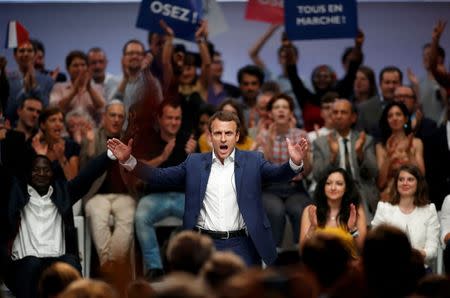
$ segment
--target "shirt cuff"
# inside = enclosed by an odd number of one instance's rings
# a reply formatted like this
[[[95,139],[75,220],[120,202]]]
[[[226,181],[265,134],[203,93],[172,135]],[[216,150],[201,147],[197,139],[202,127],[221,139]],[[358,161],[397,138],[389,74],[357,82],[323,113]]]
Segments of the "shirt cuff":
[[[303,160],[302,160],[300,165],[296,165],[292,160],[293,159],[289,159],[289,164],[291,168],[294,172],[299,173],[303,171],[303,164],[304,166]]]
[[[137,163],[137,161],[135,157],[131,155],[130,155],[129,159],[123,163],[121,162],[119,162],[126,170],[131,171],[136,167]]]
[[[109,159],[113,160],[117,160],[117,159],[114,155],[110,149],[107,149],[107,155]]]

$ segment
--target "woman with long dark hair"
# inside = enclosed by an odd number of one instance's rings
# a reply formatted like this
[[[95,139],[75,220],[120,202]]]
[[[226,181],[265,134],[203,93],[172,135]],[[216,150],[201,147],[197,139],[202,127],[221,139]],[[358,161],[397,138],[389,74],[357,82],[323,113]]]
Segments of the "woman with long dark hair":
[[[366,224],[366,217],[362,206],[360,203],[360,198],[352,178],[343,168],[335,168],[328,171],[319,181],[314,196],[315,204],[305,208],[302,215],[299,246],[302,250],[305,241],[317,232],[329,233],[342,239],[355,258],[358,254],[358,249],[362,248],[367,231]]]
[[[403,164],[413,164],[417,166],[423,175],[425,174],[425,168],[423,154],[423,144],[421,140],[415,137],[411,132],[411,123],[407,107],[402,102],[391,102],[385,108],[380,119],[380,128],[382,137],[382,141],[376,145],[376,155],[379,172],[377,183],[380,190],[382,200],[387,200],[389,190],[393,183],[393,176],[396,170]]]

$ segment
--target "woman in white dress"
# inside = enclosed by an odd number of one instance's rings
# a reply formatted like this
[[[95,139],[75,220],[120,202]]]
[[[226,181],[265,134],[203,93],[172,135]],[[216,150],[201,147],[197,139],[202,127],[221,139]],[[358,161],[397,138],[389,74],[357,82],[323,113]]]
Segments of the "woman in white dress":
[[[423,256],[427,265],[436,258],[439,241],[439,235],[440,227],[437,212],[434,204],[429,202],[426,182],[418,167],[410,164],[400,166],[394,177],[394,187],[391,188],[390,197],[388,202],[379,201],[374,218],[372,222],[372,228],[382,224],[388,224],[399,228],[407,234],[413,248],[418,250]]]

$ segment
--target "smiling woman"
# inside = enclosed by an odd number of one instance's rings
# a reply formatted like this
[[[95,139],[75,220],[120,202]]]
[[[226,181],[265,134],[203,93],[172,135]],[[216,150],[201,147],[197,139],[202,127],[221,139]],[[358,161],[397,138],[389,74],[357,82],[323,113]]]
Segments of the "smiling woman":
[[[413,165],[402,165],[396,172],[394,179],[394,186],[390,192],[390,198],[389,202],[379,202],[376,213],[372,222],[373,227],[383,224],[387,224],[395,226],[404,231],[409,237],[412,247],[420,252],[425,259],[425,261],[428,265],[436,256],[439,243],[439,231],[440,227],[435,205],[428,202],[428,192],[426,182],[419,168]]]
[[[314,196],[315,205],[311,205],[305,208],[302,215],[299,246],[302,250],[305,242],[317,233],[322,233],[334,236],[341,240],[354,258],[359,255],[358,250],[362,248],[365,239],[366,231],[366,217],[363,208],[360,204],[360,197],[352,178],[343,168],[331,168],[318,182]]]
[[[70,139],[62,136],[65,130],[63,113],[58,107],[44,109],[39,118],[39,124],[40,130],[33,138],[32,145],[36,153],[47,156],[52,163],[52,166],[55,178],[65,179],[69,180],[74,178],[78,174],[79,168],[79,161],[80,147],[77,143]]]

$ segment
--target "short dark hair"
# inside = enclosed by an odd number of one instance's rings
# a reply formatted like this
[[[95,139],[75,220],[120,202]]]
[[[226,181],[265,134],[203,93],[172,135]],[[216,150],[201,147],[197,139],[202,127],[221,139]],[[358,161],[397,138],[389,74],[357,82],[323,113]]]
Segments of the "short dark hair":
[[[75,51],[72,51],[67,55],[65,61],[67,70],[75,58],[76,59],[77,58],[84,60],[87,66],[88,62],[88,59],[86,54],[82,51],[78,50],[73,50]]]
[[[158,107],[158,111],[157,116],[160,117],[163,115],[164,108],[167,106],[171,107],[175,109],[180,107],[181,109],[181,104],[179,101],[175,100],[168,100],[166,99],[161,102]]]
[[[31,96],[23,98],[20,102],[20,104],[19,108],[22,109],[24,106],[26,101],[30,101],[31,100],[36,101],[41,103],[42,107],[44,106],[43,101],[42,99],[38,98],[35,96]]]
[[[35,39],[30,39],[31,44],[32,44],[35,51],[35,52],[39,51],[43,52],[44,56],[45,54],[45,47],[43,43],[39,40]]]
[[[247,65],[239,69],[237,77],[239,84],[241,83],[243,78],[244,74],[247,74],[252,76],[256,76],[258,80],[261,85],[264,83],[264,73],[261,69],[261,68],[255,65]]]
[[[414,195],[414,199],[413,204],[419,207],[425,206],[430,203],[428,196],[428,190],[427,183],[424,176],[416,165],[410,164],[405,164],[400,166],[395,173],[394,178],[394,184],[391,189],[390,198],[390,203],[393,205],[398,205],[400,201],[400,195],[397,188],[397,183],[401,172],[404,171],[412,175],[416,178],[417,182],[417,189]]]
[[[385,73],[388,72],[397,72],[399,75],[400,83],[402,83],[403,79],[403,74],[401,70],[398,67],[394,66],[390,65],[392,66],[387,66],[383,68],[380,72],[379,77],[379,81],[381,85],[381,82]]]
[[[269,101],[267,105],[267,111],[271,111],[274,103],[279,100],[282,99],[286,100],[289,104],[289,107],[291,111],[294,111],[295,107],[295,105],[294,101],[292,97],[284,93],[280,93],[275,95],[269,100]]]
[[[211,130],[213,121],[217,119],[217,120],[225,122],[230,122],[232,121],[236,123],[237,128],[237,132],[241,132],[240,131],[241,124],[239,119],[238,116],[231,112],[227,111],[218,111],[212,115],[209,120],[208,124],[208,128],[211,133]]]
[[[140,40],[136,39],[131,39],[127,41],[124,45],[122,49],[122,54],[125,55],[127,47],[129,46],[127,45],[134,44],[132,43],[139,44],[142,48],[144,54],[145,51],[145,47],[144,45]]]
[[[55,106],[56,107],[49,107],[43,110],[39,116],[39,121],[38,119],[39,125],[40,125],[44,123],[50,117],[59,113],[61,113],[63,116],[64,118],[64,114],[60,108]]]
[[[339,94],[335,91],[327,91],[320,99],[320,103],[323,104],[328,103],[332,103],[336,101],[339,97]]]
[[[93,47],[89,49],[87,53],[89,54],[93,52],[98,52],[105,53],[103,49],[99,47]]]

